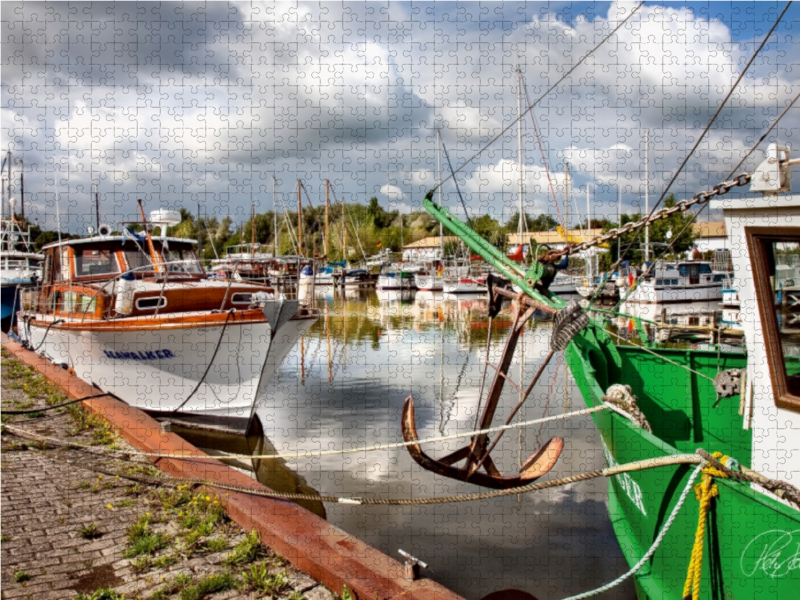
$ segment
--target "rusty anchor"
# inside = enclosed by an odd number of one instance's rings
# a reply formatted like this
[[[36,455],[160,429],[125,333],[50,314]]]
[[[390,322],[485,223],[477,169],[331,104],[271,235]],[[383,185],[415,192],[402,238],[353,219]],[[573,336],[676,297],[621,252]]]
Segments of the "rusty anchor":
[[[507,281],[500,278],[489,278],[489,341],[491,337],[492,320],[500,310],[502,298],[511,296],[515,297],[514,318],[511,330],[508,335],[499,364],[493,365],[485,361],[480,397],[481,396],[487,367],[491,366],[495,372],[480,419],[475,425],[478,431],[491,427],[504,385],[507,381],[521,393],[522,397],[504,423],[509,424],[532,390],[555,352],[564,349],[575,334],[588,324],[588,318],[577,303],[571,303],[559,311],[534,301],[525,295],[511,292]],[[472,438],[470,444],[440,459],[434,459],[421,449],[415,423],[415,410],[413,397],[409,396],[405,401],[402,420],[402,433],[411,457],[425,469],[455,479],[497,489],[505,489],[525,485],[547,473],[556,463],[564,446],[564,439],[555,437],[549,440],[523,463],[517,476],[502,476],[491,457],[491,453],[502,435],[502,430],[490,445],[488,434],[478,434]],[[520,387],[508,378],[507,373],[519,338],[527,322],[538,308],[555,315],[550,345],[550,351],[524,393]],[[461,467],[454,466],[461,461],[465,461]]]

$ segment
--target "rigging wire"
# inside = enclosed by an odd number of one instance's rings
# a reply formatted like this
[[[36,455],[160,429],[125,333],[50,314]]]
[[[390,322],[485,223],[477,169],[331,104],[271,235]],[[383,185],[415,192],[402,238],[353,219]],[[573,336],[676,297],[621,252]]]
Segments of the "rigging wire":
[[[474,229],[471,219],[464,200],[460,190],[460,188],[455,177],[456,171],[453,171],[452,163],[451,162],[443,140],[441,140],[442,148],[449,167],[451,171],[451,176],[455,185],[456,189],[467,219],[470,229]]]
[[[751,155],[764,140],[800,97],[800,93],[798,93],[777,117],[764,133],[731,171],[724,180],[728,181],[732,179],[734,174]],[[708,203],[704,203],[696,213],[692,213],[691,217],[677,235],[674,235],[672,240],[669,245],[658,254],[653,263],[654,264],[668,253],[688,228],[694,224],[696,220],[708,206]],[[616,310],[624,303],[631,294],[634,289],[629,289],[626,293],[625,298],[620,299],[613,309]],[[595,300],[594,296],[590,302],[590,306]]]
[[[686,156],[668,184],[664,189],[660,197],[648,215],[648,221],[643,221],[636,230],[636,237],[629,243],[624,252],[623,255],[627,255],[632,246],[638,241],[644,226],[654,214],[666,196],[669,190],[676,180],[709,131],[742,79],[781,21],[784,15],[791,5],[791,0],[785,7],[739,75],[707,125],[698,137],[694,145]],[[622,260],[622,254],[614,266],[614,269]]]
[[[541,140],[534,110],[530,110],[530,114],[535,136],[538,145],[541,153],[542,162],[545,170],[555,209],[562,228],[566,232],[567,230],[564,219],[560,211],[553,182],[551,176],[549,167],[546,158],[544,146]],[[523,88],[525,94],[526,102],[530,107],[530,99],[528,93],[527,84]]]

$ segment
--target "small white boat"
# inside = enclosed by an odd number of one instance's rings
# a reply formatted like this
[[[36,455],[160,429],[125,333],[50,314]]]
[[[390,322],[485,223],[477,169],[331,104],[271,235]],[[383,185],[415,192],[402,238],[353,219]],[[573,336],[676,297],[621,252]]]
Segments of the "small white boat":
[[[8,331],[12,325],[14,313],[19,305],[20,286],[29,285],[41,279],[41,264],[44,258],[42,254],[34,252],[30,237],[30,231],[23,231],[19,222],[13,215],[13,199],[10,203],[12,216],[0,222],[0,306],[2,310],[2,331]]]
[[[79,378],[139,409],[163,412],[225,413],[231,416],[248,416],[258,397],[296,341],[318,319],[318,310],[302,307],[298,301],[278,297],[266,286],[230,280],[208,279],[194,252],[194,240],[141,236],[127,231],[123,236],[103,236],[52,243],[43,249],[46,265],[40,286],[23,292],[18,329],[20,339],[51,362],[73,369]]]
[[[376,285],[376,276],[369,273],[363,269],[350,269],[343,273],[339,280],[339,286],[348,289],[359,289],[374,288]]]
[[[632,304],[661,304],[718,301],[722,299],[722,291],[724,283],[729,280],[731,274],[713,271],[711,263],[707,261],[680,261],[673,263],[658,263],[646,277],[638,279],[634,284],[633,289],[625,302]]]
[[[442,281],[442,292],[452,294],[480,294],[488,291],[485,275],[473,275],[468,268],[462,267],[449,267],[444,270]]]
[[[379,290],[411,290],[415,289],[414,272],[397,268],[383,269],[378,277],[376,288]]]
[[[301,286],[306,285],[323,286],[334,286],[337,277],[337,274],[333,267],[327,266],[320,266],[315,270],[311,265],[307,265],[300,271],[299,282]]]
[[[438,261],[429,261],[420,265],[421,268],[415,273],[415,285],[418,290],[427,291],[443,291],[444,266]]]
[[[265,284],[269,283],[269,270],[274,259],[273,255],[262,251],[262,245],[247,243],[229,247],[223,258],[212,260],[210,272],[221,277],[232,278],[238,280]]]

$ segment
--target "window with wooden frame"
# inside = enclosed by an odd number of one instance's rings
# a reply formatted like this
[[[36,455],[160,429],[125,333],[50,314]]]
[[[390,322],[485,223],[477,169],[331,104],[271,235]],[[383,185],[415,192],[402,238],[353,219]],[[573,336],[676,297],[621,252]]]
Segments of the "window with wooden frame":
[[[757,299],[775,402],[778,407],[800,412],[800,227],[781,229],[779,234],[774,228],[750,228],[746,230]]]

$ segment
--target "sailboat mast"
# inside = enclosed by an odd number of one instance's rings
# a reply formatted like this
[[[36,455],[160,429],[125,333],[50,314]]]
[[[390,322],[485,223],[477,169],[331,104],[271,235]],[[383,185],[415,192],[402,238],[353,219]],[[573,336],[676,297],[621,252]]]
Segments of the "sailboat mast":
[[[569,163],[565,161],[564,171],[565,169],[565,233],[564,231],[565,242],[568,243],[569,241],[569,232],[570,228],[569,215],[569,190],[570,186],[569,175]]]
[[[346,262],[347,260],[347,234],[346,228],[347,224],[346,222],[345,201],[343,193],[341,202],[342,208],[342,260]]]
[[[518,65],[517,69],[518,89],[518,113],[519,117],[518,126],[518,155],[519,185],[518,200],[519,210],[518,233],[518,244],[522,244],[523,224],[523,198],[524,190],[523,167],[523,135],[522,130],[523,126],[522,111],[522,75],[521,70]]]
[[[645,179],[645,215],[649,215],[649,130],[645,129],[645,168],[646,172]],[[645,261],[649,263],[649,223],[645,223]]]
[[[618,202],[618,213],[617,228],[622,226],[621,220],[622,200],[622,190],[621,186],[618,186],[618,193],[619,197]],[[621,240],[622,236],[619,236],[617,240],[618,244],[618,260],[622,260],[621,251]]]
[[[590,190],[590,184],[587,182],[586,189],[587,219],[586,238],[587,242],[590,240],[591,218]],[[589,268],[589,273],[590,279],[593,275],[593,259],[591,254],[591,250],[587,250],[587,260]]]
[[[20,162],[20,208],[21,218],[24,223],[25,220],[25,208],[24,185],[24,161],[21,157]]]
[[[278,220],[277,216],[276,195],[275,187],[276,181],[273,175],[272,187],[273,205],[273,221],[274,247],[273,256],[276,257],[278,256]]]
[[[327,257],[329,254],[329,181],[330,180],[326,179],[325,184],[325,256]]]
[[[251,257],[253,257],[255,253],[255,207],[254,203],[251,207]]]
[[[441,164],[441,135],[440,130],[437,129],[437,175],[436,179],[438,187],[439,206],[443,206],[442,186],[440,186],[442,169]],[[440,260],[444,260],[444,246],[443,225],[441,221],[439,222],[440,244]]]
[[[304,256],[303,241],[302,214],[301,191],[301,180],[298,179],[297,194],[298,225],[298,253],[300,256]]]

